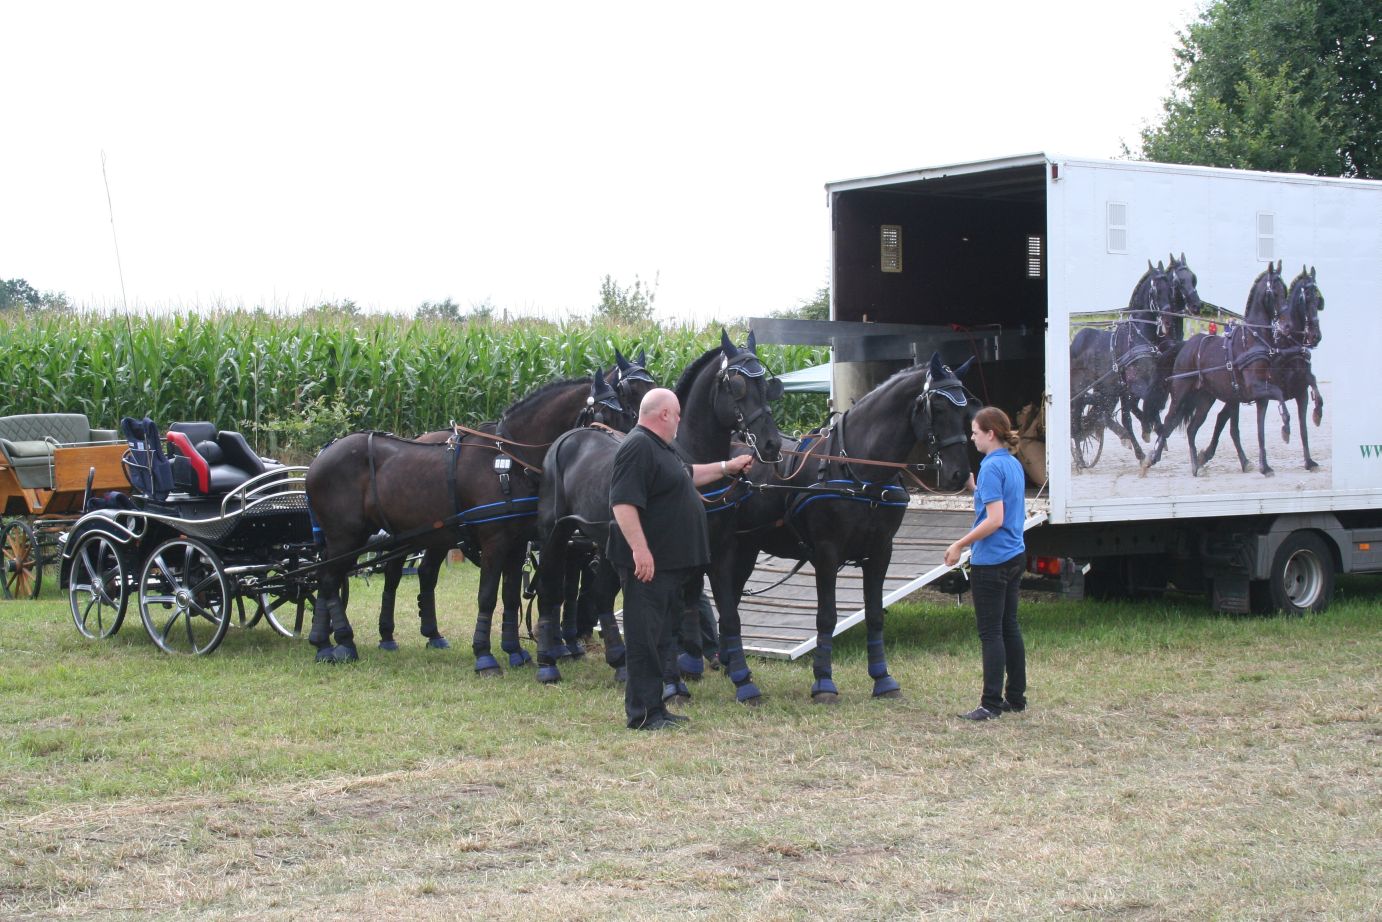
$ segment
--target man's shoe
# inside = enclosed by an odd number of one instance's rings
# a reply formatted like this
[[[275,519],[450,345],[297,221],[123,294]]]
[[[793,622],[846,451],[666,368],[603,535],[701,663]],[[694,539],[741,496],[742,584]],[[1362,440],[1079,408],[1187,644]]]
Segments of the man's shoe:
[[[997,719],[1001,716],[1000,712],[990,710],[984,706],[979,706],[970,712],[958,715],[960,718],[972,721],[984,721]]]
[[[1000,710],[1004,712],[1020,713],[1026,710],[1026,703],[1015,705],[1006,700],[1004,700],[1000,705]]]

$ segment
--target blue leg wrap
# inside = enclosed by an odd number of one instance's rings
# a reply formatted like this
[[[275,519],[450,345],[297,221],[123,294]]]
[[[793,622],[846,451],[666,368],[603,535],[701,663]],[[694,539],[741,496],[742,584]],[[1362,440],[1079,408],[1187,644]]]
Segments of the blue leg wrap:
[[[678,681],[673,683],[665,683],[663,687],[663,701],[665,702],[673,698],[678,696],[690,699],[691,694],[688,688],[684,682]]]
[[[877,697],[894,692],[900,691],[900,683],[894,678],[889,675],[884,675],[875,679],[873,692],[873,696]]]
[[[574,629],[568,631],[563,628],[563,638],[568,652],[568,656],[573,659],[580,659],[584,657],[586,652],[579,638],[579,633]]]
[[[482,672],[500,669],[499,663],[491,653],[484,653],[476,656],[475,667],[475,672]]]
[[[501,647],[509,656],[509,665],[514,668],[523,666],[531,662],[531,655],[522,647],[516,638],[505,638],[501,643]]]
[[[381,640],[378,645],[378,648],[383,651],[394,652],[398,650],[399,646],[396,640],[389,639],[391,640]]]
[[[815,679],[811,688],[811,696],[814,697],[823,694],[839,695],[839,691],[832,678],[828,677]]]
[[[438,635],[427,639],[426,647],[430,649],[449,649],[450,645],[448,641],[442,636]]]
[[[563,643],[557,643],[552,646],[548,652],[551,657],[555,660],[568,659],[572,658],[572,654],[568,646]]]
[[[692,656],[686,653],[680,653],[677,659],[678,667],[684,679],[695,681],[702,677],[704,669],[702,658]]]
[[[720,659],[726,674],[736,687],[736,701],[743,703],[761,697],[761,692],[751,678],[751,671],[746,662],[742,649],[742,641],[740,637],[722,636],[720,644]]]
[[[889,675],[884,654],[884,645],[882,631],[875,633],[871,633],[867,640],[868,662],[868,673],[874,680],[873,696],[876,697],[900,691],[900,684]]]
[[[547,684],[555,684],[561,681],[561,675],[556,665],[551,665],[547,666],[540,666],[537,670],[537,679],[540,683]]]

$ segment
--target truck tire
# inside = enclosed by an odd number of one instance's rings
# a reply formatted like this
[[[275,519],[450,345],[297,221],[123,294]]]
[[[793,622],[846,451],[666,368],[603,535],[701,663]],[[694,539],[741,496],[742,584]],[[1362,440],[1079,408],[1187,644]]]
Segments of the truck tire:
[[[1289,535],[1274,555],[1268,580],[1255,583],[1249,587],[1254,612],[1279,611],[1292,615],[1324,611],[1331,602],[1335,584],[1334,558],[1326,542],[1313,531],[1297,531]]]

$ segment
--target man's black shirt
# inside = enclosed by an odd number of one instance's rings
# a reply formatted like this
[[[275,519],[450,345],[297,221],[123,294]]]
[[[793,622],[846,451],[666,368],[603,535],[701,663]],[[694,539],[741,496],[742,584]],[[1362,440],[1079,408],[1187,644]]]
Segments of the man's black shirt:
[[[614,458],[610,492],[610,506],[628,504],[639,508],[641,524],[657,571],[707,566],[710,560],[705,512],[689,468],[674,446],[670,446],[652,431],[640,425],[635,428],[622,443]],[[616,523],[611,530],[607,551],[610,562],[616,566],[634,567],[632,551]]]

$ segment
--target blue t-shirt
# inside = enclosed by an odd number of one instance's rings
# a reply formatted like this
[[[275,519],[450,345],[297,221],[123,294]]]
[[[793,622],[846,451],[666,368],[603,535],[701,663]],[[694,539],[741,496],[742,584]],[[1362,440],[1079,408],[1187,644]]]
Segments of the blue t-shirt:
[[[996,532],[974,543],[971,552],[971,563],[977,565],[991,565],[1003,563],[1024,552],[1023,528],[1025,516],[1025,474],[1019,461],[1005,448],[997,448],[982,459],[976,483],[975,502],[976,526],[987,518],[986,504],[1000,499],[1004,505],[1004,522]]]

